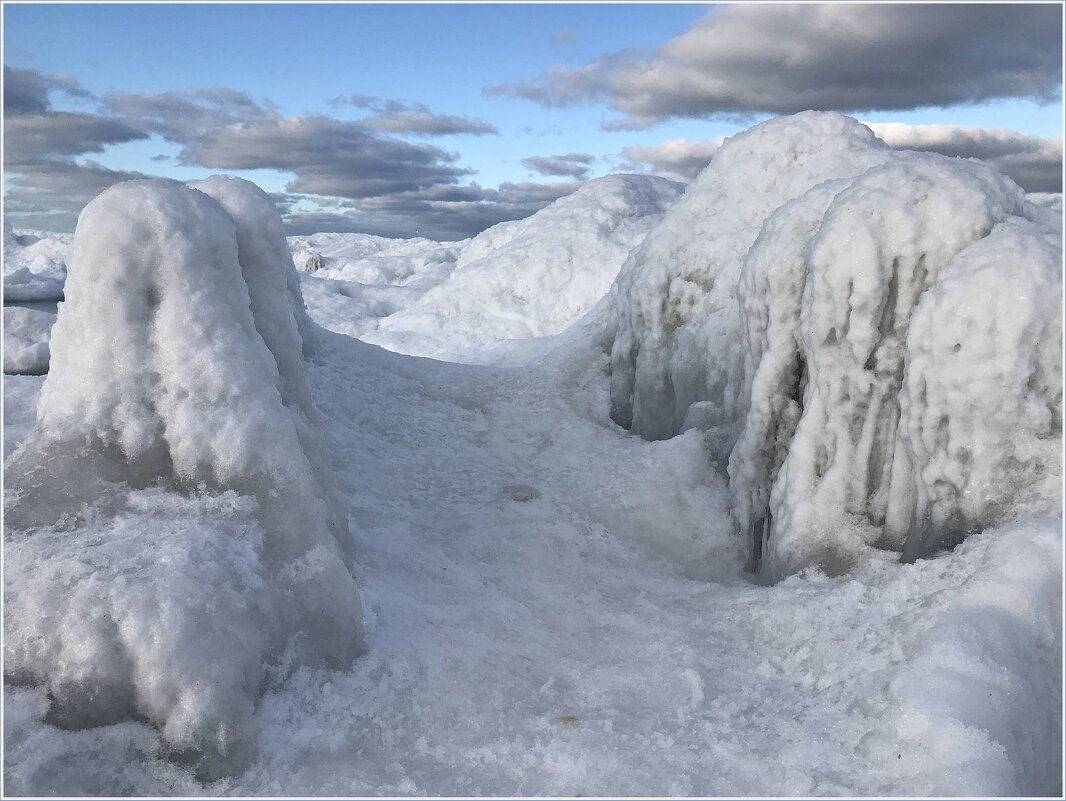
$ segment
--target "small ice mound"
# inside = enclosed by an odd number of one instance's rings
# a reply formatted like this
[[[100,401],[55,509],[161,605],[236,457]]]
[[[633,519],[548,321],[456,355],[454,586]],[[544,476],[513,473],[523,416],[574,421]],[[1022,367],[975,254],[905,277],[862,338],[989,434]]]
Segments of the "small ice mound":
[[[890,159],[893,152],[866,127],[840,114],[809,112],[765,122],[726,140],[705,169],[623,265],[610,294],[614,330],[611,357],[611,417],[619,425],[652,440],[665,439],[693,426],[705,430],[714,461],[724,465],[737,437],[744,410],[741,388],[744,374],[744,352],[736,291],[741,265],[767,217],[779,207],[824,181],[855,176]]]
[[[56,314],[42,309],[20,306],[4,306],[3,313],[4,346],[3,351],[3,370],[4,374],[43,375],[48,372],[49,358],[49,339],[51,329],[56,319]]]
[[[52,363],[39,400],[36,427],[7,464],[5,604],[5,672],[17,681],[46,685],[54,701],[49,719],[69,726],[100,725],[134,713],[158,725],[174,757],[194,763],[202,779],[240,770],[253,750],[252,710],[268,668],[345,667],[363,648],[359,596],[350,571],[351,537],[303,369],[298,296],[291,293],[293,271],[276,212],[266,195],[248,182],[212,178],[197,190],[166,181],[136,181],[113,186],[86,206],[79,218],[65,295],[51,338]]]
[[[902,153],[854,178],[820,185],[770,216],[744,261],[738,294],[747,352],[742,394],[748,408],[729,465],[735,519],[750,548],[748,565],[772,580],[814,564],[831,573],[846,571],[871,545],[899,548],[911,536],[915,555],[943,539],[951,528],[959,535],[995,522],[1025,484],[1060,473],[1055,449],[1061,444],[1061,377],[1059,311],[1061,246],[1053,233],[1022,218],[1029,207],[1016,185],[982,164],[926,154]],[[1017,454],[1006,442],[1026,430]],[[994,302],[995,290],[1011,297]]]

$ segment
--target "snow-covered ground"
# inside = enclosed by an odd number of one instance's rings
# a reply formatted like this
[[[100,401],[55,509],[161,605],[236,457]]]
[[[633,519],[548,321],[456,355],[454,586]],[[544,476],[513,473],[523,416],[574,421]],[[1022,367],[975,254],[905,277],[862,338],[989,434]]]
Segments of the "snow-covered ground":
[[[309,373],[352,518],[369,650],[348,672],[302,670],[263,699],[256,717],[259,753],[245,774],[206,786],[162,756],[160,737],[150,725],[128,721],[76,732],[46,725],[44,690],[8,688],[5,711],[7,794],[476,794],[917,795],[1058,794],[1061,535],[1059,520],[1033,520],[976,535],[951,554],[902,566],[891,553],[839,579],[811,573],[766,588],[747,580],[728,518],[728,494],[723,478],[708,470],[697,433],[648,443],[607,423],[606,354],[574,343],[523,367],[472,367],[398,356],[338,335],[329,336]],[[6,434],[19,436],[40,378],[6,378]]]
[[[208,464],[234,464],[236,493],[248,494],[239,477],[280,448],[314,464],[320,431],[350,524],[367,650],[346,669],[330,669],[310,659],[270,669],[249,726],[247,763],[219,781],[202,782],[167,728],[144,713],[74,729],[32,680],[4,687],[5,791],[7,795],[1011,795],[1062,794],[1062,532],[1060,488],[1046,475],[1029,488],[1041,501],[1011,508],[951,551],[901,565],[898,551],[869,548],[840,576],[809,567],[772,585],[745,572],[746,542],[736,535],[736,488],[711,455],[718,443],[697,427],[658,442],[642,439],[611,422],[611,301],[599,302],[630,251],[675,208],[671,184],[623,179],[591,183],[583,211],[604,205],[603,219],[548,210],[459,244],[332,234],[288,239],[309,315],[329,332],[301,321],[293,283],[278,280],[276,231],[267,214],[249,216],[213,182],[204,187],[236,222],[242,243],[272,242],[248,265],[243,243],[238,270],[247,282],[254,328],[216,348],[209,328],[191,330],[182,348],[201,351],[206,384],[233,370],[236,404],[255,398],[252,358],[275,358],[280,399],[267,410],[280,431],[295,419],[300,440],[227,453],[205,437],[163,490],[132,489],[111,534],[73,518],[75,548],[58,529],[24,551],[54,549],[48,570],[78,576],[78,593],[129,599],[159,585],[180,629],[130,645],[130,684],[147,699],[168,697],[160,678],[188,675],[247,643],[205,647],[185,609],[216,593],[223,614],[232,599],[223,569],[182,585],[160,563],[187,571],[232,537],[278,536],[279,524],[244,500],[202,485],[187,498],[172,490]],[[996,287],[992,254],[1016,253],[1031,326],[1002,325],[981,341],[997,359],[982,392],[999,392],[1014,379],[1012,354],[1029,338],[1049,342],[1043,301],[1046,226],[1035,233],[1015,221],[967,257],[915,315],[934,315],[941,304],[965,305],[959,326],[981,329],[980,292]],[[108,373],[104,357],[93,359],[99,398],[145,397],[162,430],[195,424],[195,414],[157,402],[158,383],[197,375],[164,349],[152,352],[151,379]],[[4,376],[4,455],[8,465],[18,443],[31,436],[42,376]],[[772,318],[790,325],[789,292],[770,297],[755,289],[796,241],[769,235],[759,251],[745,314],[766,306]],[[121,404],[97,403],[73,336],[53,342],[52,363],[77,376],[86,409],[118,424],[137,417]],[[329,464],[317,463],[314,480],[285,478],[263,497],[280,515],[305,492],[330,494]],[[802,228],[822,193],[827,206],[839,188],[827,184],[774,219],[774,235]],[[173,323],[188,300],[154,290],[128,298]],[[1003,410],[970,404],[954,417],[981,435]],[[110,303],[98,281],[81,282],[81,318]],[[185,687],[180,713],[211,720],[197,688]],[[301,369],[289,324],[274,327],[290,305],[305,342]],[[218,402],[193,380],[179,394],[214,410]],[[125,340],[131,353],[158,330],[139,313],[126,315],[148,332]],[[965,373],[930,365],[930,393]],[[385,350],[354,337],[377,338],[396,349],[448,355],[449,362]],[[934,332],[913,350],[928,361],[945,348]],[[1062,433],[1059,429],[1020,443],[1033,455]],[[1023,425],[1045,413],[1030,402],[1009,413]],[[239,442],[254,442],[255,421],[234,419]],[[225,299],[205,300],[222,333]],[[177,260],[174,276],[197,269],[197,260]],[[39,609],[56,602],[34,585]],[[73,611],[64,637],[81,637]],[[1003,475],[1024,477],[1015,458]],[[5,592],[20,592],[8,569]]]

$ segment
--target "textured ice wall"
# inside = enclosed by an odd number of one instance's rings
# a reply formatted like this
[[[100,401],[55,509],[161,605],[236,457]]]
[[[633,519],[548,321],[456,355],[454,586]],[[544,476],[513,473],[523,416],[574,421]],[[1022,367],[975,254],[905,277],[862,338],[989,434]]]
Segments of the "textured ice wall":
[[[610,293],[616,327],[611,356],[611,417],[619,424],[649,439],[665,439],[689,427],[706,429],[715,460],[724,464],[737,436],[744,409],[741,396],[744,352],[736,293],[741,264],[766,218],[777,208],[825,180],[853,176],[889,159],[893,152],[866,127],[842,115],[809,112],[764,123],[727,140],[677,204],[626,261]]]
[[[956,257],[965,261],[966,246],[983,239],[1003,220],[1020,220],[1026,209],[1021,192],[1011,182],[979,163],[906,153],[841,185],[824,185],[772,216],[744,263],[740,294],[749,352],[746,386],[749,410],[729,467],[739,529],[753,539],[753,562],[765,547],[764,571],[775,578],[815,562],[831,570],[844,570],[866,546],[877,541],[896,548],[905,534],[890,526],[883,534],[893,466],[903,471],[913,449],[910,441],[934,420],[953,412],[944,403],[954,403],[959,415],[984,402],[1011,410],[1026,393],[1025,381],[1006,384],[981,364],[970,363],[970,381],[956,381],[954,395],[937,404],[924,394],[911,405],[926,420],[897,433],[905,366],[915,373],[914,355],[941,335],[965,341],[977,328],[959,329],[957,314],[942,306],[936,321],[910,331],[911,316],[925,291],[938,288],[939,272]],[[946,491],[925,465],[920,463],[922,492],[910,492],[910,472],[897,478],[895,494],[900,511],[926,495]],[[1008,283],[1043,278],[1053,290],[1046,272],[1025,278],[1030,263],[1010,271],[1011,258],[993,244],[989,250],[991,267]],[[987,341],[973,346],[988,358],[1023,339],[1034,348],[1047,324],[1045,313],[1012,343]],[[978,313],[1005,317],[1004,326],[1027,326],[1014,321],[1020,309],[998,309],[985,302]],[[964,456],[975,429],[960,418],[954,445]],[[1032,227],[1033,249],[1053,260],[1055,251]],[[994,522],[967,515],[963,528]],[[978,456],[986,470],[997,457],[989,451]],[[788,227],[788,220],[798,218],[805,225]],[[944,519],[933,526],[943,532]],[[924,520],[924,509],[913,509]]]
[[[52,335],[52,365],[39,402],[36,427],[6,468],[5,672],[18,681],[46,684],[53,700],[52,720],[68,725],[97,725],[134,712],[157,723],[174,755],[194,762],[205,778],[238,769],[249,756],[254,736],[252,712],[267,668],[286,669],[305,664],[343,667],[363,648],[358,593],[350,572],[351,538],[303,370],[298,298],[291,293],[291,265],[278,217],[266,195],[248,182],[211,178],[197,190],[158,180],[115,185],[86,206],[79,219],[64,302]]]
[[[749,566],[774,579],[813,564],[835,573],[846,569],[870,546],[905,548],[908,559],[999,521],[1023,505],[1045,512],[1061,469],[1061,230],[1010,181],[979,162],[925,154],[886,152],[860,124],[835,114],[806,113],[765,123],[726,142],[678,205],[627,262],[611,293],[617,327],[612,354],[612,417],[648,438],[666,437],[691,426],[704,429],[712,460],[728,463],[737,527],[750,545]]]

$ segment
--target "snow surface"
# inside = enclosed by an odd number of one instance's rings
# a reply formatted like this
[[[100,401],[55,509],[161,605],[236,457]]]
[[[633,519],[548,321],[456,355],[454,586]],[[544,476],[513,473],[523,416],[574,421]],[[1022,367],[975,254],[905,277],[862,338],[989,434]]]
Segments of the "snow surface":
[[[243,768],[254,748],[253,708],[267,669],[288,672],[302,664],[347,665],[362,646],[358,593],[348,569],[352,554],[346,502],[336,485],[303,368],[303,348],[295,314],[304,312],[287,279],[292,270],[280,220],[268,196],[249,182],[215,177],[196,185],[201,191],[162,181],[135,181],[114,186],[90,203],[79,218],[66,294],[52,338],[52,367],[41,391],[35,428],[6,465],[5,674],[16,683],[45,684],[54,701],[49,720],[70,728],[107,724],[136,713],[159,725],[168,750],[208,778]]]
[[[890,553],[865,561],[847,578],[808,572],[767,588],[747,581],[728,515],[729,495],[723,478],[707,469],[706,452],[697,431],[657,443],[630,436],[608,423],[606,357],[580,332],[517,368],[463,366],[400,356],[326,333],[309,373],[354,522],[369,649],[347,672],[303,668],[270,690],[256,711],[257,756],[241,776],[204,785],[165,756],[159,734],[149,725],[131,722],[67,732],[48,724],[44,690],[11,687],[6,695],[7,793],[450,795],[821,795],[1058,794],[1060,761],[1061,521],[1036,519],[975,535],[950,554],[902,566]]]

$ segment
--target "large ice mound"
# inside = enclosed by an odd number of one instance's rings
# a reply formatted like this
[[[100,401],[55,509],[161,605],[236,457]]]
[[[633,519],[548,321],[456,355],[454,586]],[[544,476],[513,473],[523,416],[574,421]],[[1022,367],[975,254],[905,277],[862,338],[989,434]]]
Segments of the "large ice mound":
[[[352,551],[346,505],[336,486],[303,367],[302,308],[280,220],[268,196],[249,182],[215,177],[189,187],[162,181],[136,181],[114,186],[86,206],[79,217],[65,296],[51,339],[51,367],[39,401],[35,428],[7,465],[4,672],[15,681],[46,685],[52,701],[51,721],[80,728],[138,714],[157,724],[174,757],[195,763],[202,778],[215,777],[245,765],[254,741],[253,707],[266,679],[301,665],[345,667],[362,648],[360,600],[350,570]]]
[[[750,543],[750,566],[775,579],[811,564],[839,572],[870,546],[904,549],[911,558],[1000,521],[1022,505],[1038,508],[1061,472],[1061,230],[1009,180],[977,161],[887,150],[863,125],[841,115],[809,112],[767,122],[727,141],[681,201],[624,265],[610,297],[616,327],[611,358],[612,418],[648,438],[665,438],[690,427],[704,429],[712,460],[728,464],[737,527]]]
[[[629,251],[639,244],[677,200],[682,186],[655,176],[613,175],[591,181],[527,218],[498,224],[484,231],[462,247],[450,277],[424,294],[416,303],[383,320],[377,330],[363,335],[363,339],[396,351],[418,355],[467,359],[478,351],[503,340],[533,338],[558,333],[600,300],[610,287]]]

